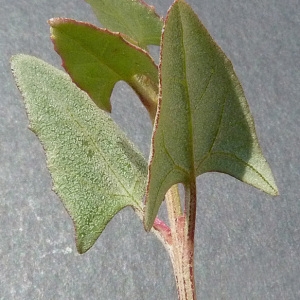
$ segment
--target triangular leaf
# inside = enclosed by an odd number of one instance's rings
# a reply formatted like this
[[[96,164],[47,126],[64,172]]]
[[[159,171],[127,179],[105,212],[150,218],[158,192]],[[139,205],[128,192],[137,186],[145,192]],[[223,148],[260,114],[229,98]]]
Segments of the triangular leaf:
[[[52,176],[54,189],[61,199],[73,220],[76,230],[77,249],[81,253],[87,251],[95,242],[107,224],[117,212],[126,206],[133,206],[141,211],[141,201],[144,194],[147,170],[146,163],[141,155],[132,145],[108,115],[97,108],[87,95],[75,86],[71,81],[68,75],[38,59],[27,55],[19,55],[12,58],[12,68],[18,86],[24,98],[32,131],[36,133],[43,145],[46,152],[48,167]]]
[[[110,97],[114,86],[118,81],[122,80],[126,82],[135,89],[137,84],[147,84],[150,86],[157,86],[158,82],[158,76],[157,67],[151,57],[143,50],[125,41],[119,34],[110,32],[96,27],[90,24],[68,19],[64,19],[56,18],[49,21],[51,28],[51,37],[55,46],[55,49],[62,58],[63,62],[63,66],[76,84],[88,94],[99,107],[107,111],[111,111]],[[145,81],[140,79],[145,77]]]
[[[90,4],[94,12],[102,25],[112,31],[123,33],[135,41],[140,47],[144,48],[148,45],[160,45],[161,34],[163,23],[159,16],[155,12],[154,8],[146,4],[140,0],[86,0],[86,2]]]
[[[254,125],[243,90],[234,71],[231,63],[222,51],[216,44],[191,8],[184,1],[180,0],[174,3],[167,15],[162,41],[160,75],[160,96],[156,121],[152,142],[152,150],[149,168],[148,182],[146,199],[145,224],[146,229],[150,229],[166,192],[173,184],[190,182],[192,177],[207,172],[214,171],[226,173],[254,186],[272,195],[277,195],[277,188],[269,166],[262,154],[256,135]]]

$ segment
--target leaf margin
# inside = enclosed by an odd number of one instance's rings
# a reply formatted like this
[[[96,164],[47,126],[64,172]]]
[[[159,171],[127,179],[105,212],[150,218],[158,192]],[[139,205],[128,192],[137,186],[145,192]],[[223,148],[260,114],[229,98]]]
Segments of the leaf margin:
[[[189,8],[206,32],[215,46],[222,55],[228,67],[232,69],[232,73],[237,81],[243,95],[245,94],[233,68],[232,64],[220,47],[215,42],[199,19],[199,18],[187,3],[183,0],[175,0],[173,4],[169,9],[165,21],[163,31],[163,35],[161,43],[161,48],[159,68],[159,92],[158,107],[152,136],[151,151],[148,166],[148,173],[146,194],[145,201],[145,205],[144,226],[147,231],[151,229],[154,220],[158,212],[158,210],[163,200],[162,196],[158,194],[156,196],[150,197],[152,187],[151,186],[152,178],[156,176],[153,173],[153,165],[156,153],[163,151],[160,149],[155,149],[155,139],[160,126],[159,125],[161,115],[162,103],[162,62],[163,58],[162,56],[164,45],[164,38],[166,31],[166,26],[172,10],[176,5],[180,6],[181,5]],[[270,171],[268,175],[271,181],[269,181],[257,171],[258,177],[260,176],[270,187],[265,189],[254,184],[249,182],[248,178],[242,179],[220,170],[209,170],[209,172],[219,172],[231,175],[244,182],[254,186],[259,189],[274,196],[278,194],[278,189],[268,164],[263,155],[261,149],[257,140],[257,149],[262,156],[261,162],[266,164]],[[173,179],[168,180],[172,183],[166,184],[169,188],[164,188],[163,194],[165,195],[167,191],[172,185],[179,183],[185,184],[188,180],[189,175],[183,170],[178,170],[178,174],[173,175]],[[255,134],[255,138],[257,139],[256,132],[253,118],[249,109],[249,115],[247,115],[249,123],[250,131]],[[254,167],[245,163],[245,168],[255,169]],[[208,171],[202,172],[194,172],[196,177]],[[250,109],[245,96],[245,105]],[[165,177],[163,174],[164,181],[168,179],[165,173]],[[186,175],[185,179],[182,174]],[[151,202],[149,205],[149,197]],[[172,160],[171,155],[169,160]],[[168,110],[171,110],[170,106]]]
[[[62,202],[73,222],[75,229],[76,248],[80,254],[84,253],[92,247],[99,237],[107,225],[118,212],[127,206],[130,206],[138,212],[142,212],[142,202],[141,202],[143,195],[141,194],[139,200],[136,199],[118,209],[115,213],[104,222],[104,227],[98,235],[92,242],[83,241],[79,235],[80,231],[76,219],[72,214],[61,193],[59,189],[57,181],[54,174],[55,164],[53,164],[51,155],[48,147],[39,134],[39,130],[34,123],[31,110],[29,107],[28,103],[25,99],[30,94],[23,85],[19,76],[22,72],[18,65],[20,61],[28,59],[27,63],[33,63],[32,66],[37,72],[38,68],[33,64],[36,62],[41,65],[48,67],[52,70],[55,70],[55,74],[60,74],[63,80],[69,81],[70,85],[80,93],[85,100],[89,100],[91,105],[96,105],[81,90],[72,83],[68,75],[57,69],[40,59],[29,55],[20,54],[12,56],[10,61],[13,74],[16,80],[17,86],[24,100],[25,106],[29,121],[29,128],[37,137],[43,147],[46,158],[46,162],[52,181],[52,189]],[[95,107],[107,120],[114,123],[107,113],[103,112]],[[142,180],[139,179],[141,186],[134,186],[134,189],[138,189],[135,191],[139,194],[138,190],[143,186]],[[146,181],[146,163],[144,159],[145,165],[144,176]],[[124,138],[125,134],[119,129],[118,130]],[[119,126],[113,125],[116,129]],[[89,230],[87,230],[87,237],[89,233]],[[134,145],[128,141],[132,146]],[[137,154],[141,155],[139,152]]]

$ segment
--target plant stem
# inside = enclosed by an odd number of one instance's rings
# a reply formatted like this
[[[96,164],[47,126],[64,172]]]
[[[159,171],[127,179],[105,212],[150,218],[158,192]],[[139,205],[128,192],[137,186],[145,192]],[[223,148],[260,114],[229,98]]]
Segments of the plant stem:
[[[170,228],[157,217],[151,230],[163,244],[169,254],[173,267],[176,282],[178,297],[179,300],[196,300],[196,294],[194,276],[194,238],[196,215],[196,183],[195,176],[191,176],[191,179],[188,184],[185,184],[185,205],[184,214],[182,211],[180,197],[177,184],[171,187],[166,194],[166,201]],[[132,78],[132,80],[130,84],[137,94],[149,113],[152,124],[154,123],[157,107],[158,91],[158,87],[145,76],[137,75]],[[143,218],[143,209],[136,211],[142,220]]]
[[[166,201],[170,226],[170,228],[162,221],[156,218],[153,226],[151,230],[162,243],[169,254],[173,267],[176,282],[178,297],[179,300],[196,300],[196,295],[194,279],[194,238],[196,214],[196,186],[195,181],[196,180],[185,186],[185,211],[183,215],[182,211],[178,189],[178,185],[175,185],[170,188],[166,195]],[[139,217],[143,220],[143,207],[135,208],[135,211]]]
[[[196,181],[194,176],[189,184],[185,186],[185,216],[184,239],[183,260],[185,287],[185,293],[186,299],[193,300],[191,299],[196,299],[196,293],[194,277],[194,238],[196,218],[196,197],[197,199],[196,190]]]
[[[182,215],[180,204],[180,200],[177,185],[173,186],[166,194],[166,200],[172,238],[172,246],[170,254],[177,286],[178,298],[180,300],[192,300],[196,299],[196,295],[194,277],[194,238],[196,214],[196,185],[195,180],[186,186],[185,187],[185,213]]]
[[[130,85],[139,97],[142,103],[148,111],[150,118],[153,124],[155,117],[157,108],[158,94],[158,88],[157,84],[153,83],[149,78],[143,75],[136,75],[131,78]]]

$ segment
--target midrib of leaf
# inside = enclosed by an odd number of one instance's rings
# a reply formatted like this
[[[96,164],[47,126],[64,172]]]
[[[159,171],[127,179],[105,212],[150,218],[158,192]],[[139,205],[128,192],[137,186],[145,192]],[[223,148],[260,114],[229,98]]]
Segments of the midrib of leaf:
[[[69,114],[70,118],[73,118],[74,122],[79,126],[77,126],[87,139],[87,137],[88,137],[93,146],[95,151],[101,158],[105,163],[108,168],[118,181],[120,185],[123,189],[123,191],[127,193],[127,195],[115,195],[113,196],[118,196],[130,198],[131,199],[140,206],[139,202],[132,195],[127,189],[124,185],[121,179],[117,176],[116,172],[112,167],[107,161],[101,150],[98,147],[93,138],[85,128],[71,111],[66,104],[60,108],[62,108],[63,107],[65,111]],[[91,185],[88,181],[84,181],[84,177],[80,177],[82,181],[91,186]],[[136,184],[137,180],[134,184],[135,186]],[[99,192],[102,189],[98,189]],[[95,188],[94,184],[92,187]],[[111,194],[106,194],[109,195],[113,195]]]
[[[188,130],[190,137],[191,145],[189,145],[190,149],[191,149],[190,153],[191,165],[191,169],[189,173],[190,179],[194,178],[195,179],[196,178],[195,165],[195,157],[194,153],[195,153],[194,147],[195,143],[194,136],[193,121],[193,117],[191,105],[191,101],[189,89],[188,79],[187,75],[186,56],[186,50],[184,44],[184,31],[181,13],[180,9],[178,9],[179,13],[180,20],[181,40],[182,53],[183,59],[182,58],[184,75],[185,80],[184,84],[186,92],[187,97],[188,111],[189,116],[188,120],[188,124],[189,130]]]
[[[122,80],[122,76],[113,69],[112,69],[110,65],[103,62],[103,60],[99,59],[99,58],[96,54],[91,51],[89,47],[84,47],[82,43],[79,42],[71,36],[67,34],[64,31],[63,35],[67,37],[67,39],[71,40],[71,41],[76,43],[79,47],[87,52],[91,57],[96,59],[101,65],[107,68],[119,78],[118,80]],[[102,54],[105,52],[108,47],[108,43],[106,43],[104,49],[102,49]],[[119,34],[119,38],[125,42],[126,44],[127,42],[122,38]],[[104,32],[100,29],[103,33],[107,33],[105,32]],[[116,36],[116,34],[112,34],[115,36]],[[77,63],[77,65],[81,65],[79,64]],[[84,65],[83,63],[80,64]],[[99,50],[101,49],[100,47]],[[107,60],[106,62],[108,62]]]

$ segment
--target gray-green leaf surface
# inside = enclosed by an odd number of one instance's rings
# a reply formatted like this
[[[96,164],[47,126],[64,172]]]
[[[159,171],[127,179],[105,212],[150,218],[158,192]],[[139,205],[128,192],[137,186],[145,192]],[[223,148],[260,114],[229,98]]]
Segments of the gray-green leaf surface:
[[[174,3],[167,16],[162,42],[160,73],[160,95],[154,133],[152,140],[152,149],[147,188],[145,218],[145,228],[149,230],[152,225],[162,201],[167,191],[172,185],[180,182],[187,183],[194,177],[206,172],[214,171],[226,173],[258,188],[272,195],[276,195],[278,191],[269,166],[262,154],[256,135],[254,124],[243,90],[229,60],[214,41],[191,8],[184,1],[180,0]]]
[[[32,131],[36,133],[42,143],[46,153],[48,167],[52,176],[54,190],[60,197],[73,220],[76,230],[76,236],[77,248],[80,253],[87,251],[95,242],[107,224],[117,212],[126,206],[131,206],[141,210],[141,201],[144,193],[147,169],[145,160],[107,114],[99,109],[85,93],[75,86],[67,74],[34,57],[23,55],[13,56],[11,63],[14,75],[18,86],[24,98]]]

